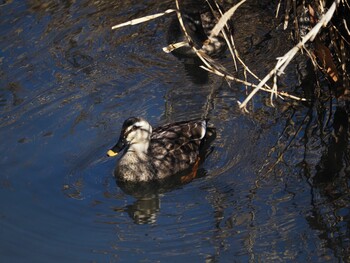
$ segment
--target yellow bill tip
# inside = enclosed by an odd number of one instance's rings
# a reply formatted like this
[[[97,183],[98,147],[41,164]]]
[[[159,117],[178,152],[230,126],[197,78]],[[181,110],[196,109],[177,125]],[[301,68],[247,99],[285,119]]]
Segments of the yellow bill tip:
[[[107,154],[109,157],[113,157],[117,155],[118,153],[111,150],[110,149],[107,153]]]

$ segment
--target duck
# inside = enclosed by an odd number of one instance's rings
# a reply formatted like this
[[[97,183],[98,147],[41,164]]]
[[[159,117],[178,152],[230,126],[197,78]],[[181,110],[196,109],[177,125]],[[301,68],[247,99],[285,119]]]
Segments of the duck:
[[[190,1],[188,4],[186,1],[181,11],[182,18],[187,32],[193,43],[188,43],[176,49],[172,50],[172,54],[178,57],[189,58],[197,56],[195,52],[191,47],[192,46],[213,58],[220,57],[227,49],[227,44],[223,36],[221,35],[209,38],[211,31],[221,16],[218,9],[211,9],[207,2],[203,1]],[[177,43],[184,42],[184,43],[189,41],[182,31],[178,18],[174,17],[171,21],[167,35],[167,41],[170,47]],[[212,5],[213,8],[216,5]]]
[[[212,137],[215,128],[208,127],[208,121],[200,119],[195,120],[183,121],[167,124],[153,129],[149,122],[141,117],[130,117],[123,123],[118,141],[107,153],[108,157],[113,157],[122,152],[122,155],[118,162],[114,171],[114,175],[119,181],[128,182],[148,182],[160,180],[170,177],[194,166],[200,160],[200,153],[208,137]]]

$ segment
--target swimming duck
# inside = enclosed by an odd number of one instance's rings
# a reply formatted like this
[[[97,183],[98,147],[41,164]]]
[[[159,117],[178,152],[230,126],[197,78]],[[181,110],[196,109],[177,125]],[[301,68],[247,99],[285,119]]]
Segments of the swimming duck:
[[[207,134],[207,130],[212,128],[207,128],[207,120],[195,120],[172,123],[153,129],[151,125],[144,119],[139,117],[132,117],[124,121],[118,142],[112,149],[107,152],[107,155],[111,157],[124,150],[124,152],[115,169],[115,175],[118,180],[132,182],[146,182],[163,179],[187,169],[194,165],[199,160],[199,153]]]

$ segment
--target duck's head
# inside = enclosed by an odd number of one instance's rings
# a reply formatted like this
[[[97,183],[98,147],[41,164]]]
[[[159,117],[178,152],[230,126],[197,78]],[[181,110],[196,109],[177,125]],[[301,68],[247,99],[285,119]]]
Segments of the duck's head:
[[[136,117],[131,117],[124,122],[119,139],[116,145],[106,153],[109,157],[115,156],[126,147],[133,150],[137,152],[143,152],[147,151],[149,144],[150,139],[152,132],[152,127],[147,121],[142,118]]]

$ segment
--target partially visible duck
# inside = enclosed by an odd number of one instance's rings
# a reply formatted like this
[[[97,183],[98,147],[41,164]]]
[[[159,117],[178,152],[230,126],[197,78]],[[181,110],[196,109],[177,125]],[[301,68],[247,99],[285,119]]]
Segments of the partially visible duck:
[[[153,129],[149,123],[144,119],[139,117],[132,117],[124,121],[118,142],[112,149],[107,152],[107,156],[114,156],[124,150],[124,152],[115,169],[115,175],[118,180],[132,182],[147,182],[155,180],[160,180],[190,168],[198,161],[200,150],[207,136],[207,130],[212,128],[207,128],[207,120],[197,120],[178,122],[169,124]]]
[[[212,57],[217,57],[224,53],[227,48],[226,40],[222,36],[214,37],[210,39],[208,38],[215,25],[218,21],[217,17],[220,17],[220,12],[209,9],[208,3],[202,1],[196,2],[185,5],[181,10],[182,19],[184,23],[186,30],[193,42],[191,43],[176,49],[172,52],[175,55],[182,57],[194,57],[197,55],[191,47],[192,45],[199,50]],[[167,36],[167,41],[169,45],[181,42],[187,42],[187,39],[181,28],[177,17],[174,17],[170,25]]]

